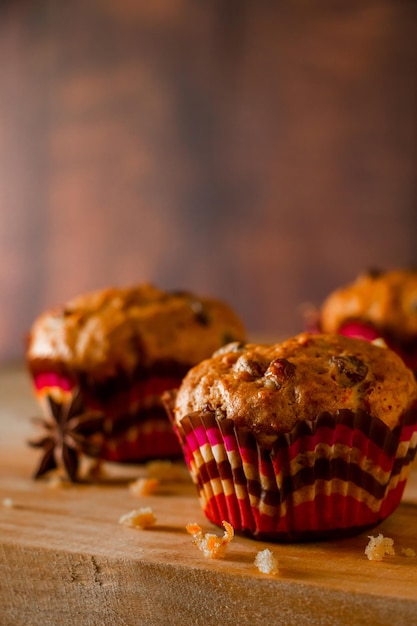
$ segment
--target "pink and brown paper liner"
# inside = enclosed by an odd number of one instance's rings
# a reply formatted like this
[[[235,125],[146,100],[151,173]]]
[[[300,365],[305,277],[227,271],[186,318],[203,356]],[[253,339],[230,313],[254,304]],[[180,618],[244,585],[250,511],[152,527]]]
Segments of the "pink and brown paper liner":
[[[231,419],[218,420],[211,411],[185,415],[176,428],[190,473],[197,487],[202,508],[209,520],[220,526],[223,520],[229,521],[236,531],[259,539],[277,541],[313,540],[354,534],[377,524],[391,514],[400,502],[417,444],[417,413],[415,409],[404,416],[402,427],[391,432],[381,421],[363,412],[340,411],[336,414],[322,413],[315,422],[301,422],[289,433],[281,434],[271,450],[262,449],[250,433],[235,427]]]
[[[94,439],[96,450],[95,458],[121,463],[133,463],[145,461],[149,459],[177,457],[182,454],[180,446],[160,399],[161,393],[173,384],[178,384],[178,378],[170,377],[155,377],[136,381],[128,385],[124,384],[118,388],[116,383],[107,387],[104,383],[100,389],[85,384],[80,387],[78,382],[67,376],[53,372],[44,372],[33,375],[33,382],[35,394],[41,405],[45,407],[47,396],[52,397],[55,402],[70,406],[75,394],[81,392],[84,411],[93,411],[103,416],[100,431],[90,434]],[[87,454],[91,456],[90,450]]]

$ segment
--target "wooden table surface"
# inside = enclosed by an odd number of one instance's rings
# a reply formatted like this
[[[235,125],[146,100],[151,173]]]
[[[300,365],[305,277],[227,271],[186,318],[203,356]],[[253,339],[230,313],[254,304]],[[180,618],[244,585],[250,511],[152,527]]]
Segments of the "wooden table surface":
[[[417,552],[417,467],[413,469],[402,503],[392,516],[372,531],[344,540],[291,545],[271,544],[235,536],[222,560],[207,559],[193,544],[184,527],[189,521],[196,521],[207,531],[223,533],[207,522],[200,510],[194,487],[189,481],[162,486],[154,495],[137,498],[128,489],[129,481],[147,474],[147,467],[107,468],[107,479],[98,484],[54,488],[49,480],[35,482],[30,478],[39,454],[25,444],[34,431],[28,417],[39,414],[25,371],[18,365],[0,369],[0,626],[112,625],[202,625],[241,626],[259,624],[375,625],[417,624],[417,557],[405,557],[401,550],[408,547]],[[379,562],[368,560],[364,553],[370,535],[381,533],[394,539],[395,556],[388,556]],[[156,526],[146,530],[127,528],[117,522],[124,513],[149,505],[156,516]],[[274,576],[261,574],[253,564],[256,552],[268,546],[279,560],[279,573]]]

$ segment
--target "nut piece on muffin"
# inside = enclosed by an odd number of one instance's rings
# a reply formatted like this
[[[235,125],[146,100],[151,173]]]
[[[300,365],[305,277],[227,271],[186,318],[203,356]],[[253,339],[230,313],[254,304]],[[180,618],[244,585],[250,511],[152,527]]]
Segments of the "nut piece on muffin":
[[[176,393],[165,395],[165,401],[176,429],[192,477],[197,486],[203,510],[211,521],[218,524],[225,519],[238,531],[256,538],[274,540],[302,540],[350,534],[375,525],[390,514],[399,504],[417,444],[417,383],[412,373],[392,350],[362,340],[336,335],[303,333],[280,344],[271,346],[237,343],[225,347],[190,370]]]
[[[181,451],[161,401],[161,392],[179,385],[186,372],[230,340],[244,340],[246,335],[242,322],[226,303],[212,298],[202,298],[187,292],[166,292],[145,284],[129,288],[111,288],[82,295],[57,308],[43,313],[35,321],[29,334],[26,357],[35,392],[44,409],[46,420],[38,420],[46,429],[47,436],[33,445],[44,448],[45,454],[35,476],[39,476],[63,464],[71,480],[76,480],[80,452],[99,459],[121,462],[140,462],[148,459],[178,456]]]
[[[400,269],[387,271],[372,271],[358,275],[355,281],[332,292],[323,303],[319,314],[321,331],[327,333],[338,333],[370,340],[380,337],[401,356],[408,366],[417,374],[417,270]]]

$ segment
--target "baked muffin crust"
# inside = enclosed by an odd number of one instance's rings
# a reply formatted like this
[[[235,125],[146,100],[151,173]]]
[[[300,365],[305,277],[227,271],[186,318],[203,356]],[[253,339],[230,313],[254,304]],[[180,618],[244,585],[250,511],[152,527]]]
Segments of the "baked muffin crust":
[[[251,344],[231,344],[221,349],[210,359],[203,361],[188,372],[177,394],[175,408],[175,418],[178,422],[187,414],[200,411],[213,411],[219,419],[232,418],[237,426],[248,430],[254,434],[259,444],[265,447],[270,447],[280,434],[291,431],[298,421],[313,420],[324,411],[335,412],[339,410],[364,411],[381,420],[392,430],[396,427],[405,411],[417,400],[417,384],[412,373],[395,353],[388,349],[362,340],[333,335],[303,333],[280,344],[270,346]]]
[[[322,305],[320,315],[321,331],[328,333],[338,332],[342,325],[349,321],[358,320],[372,325],[383,332],[387,333],[404,341],[417,338],[417,271],[409,270],[393,270],[384,272],[370,272],[361,274],[354,282],[331,293]]]
[[[241,321],[227,304],[213,298],[199,298],[186,292],[168,293],[147,284],[129,288],[111,288],[82,295],[68,302],[65,306],[43,313],[33,324],[28,340],[27,359],[32,369],[45,368],[50,364],[54,366],[61,364],[66,372],[87,373],[98,381],[124,372],[128,375],[138,368],[150,369],[156,364],[174,362],[190,366],[205,358],[225,343],[235,339],[240,340],[245,338],[245,330]]]

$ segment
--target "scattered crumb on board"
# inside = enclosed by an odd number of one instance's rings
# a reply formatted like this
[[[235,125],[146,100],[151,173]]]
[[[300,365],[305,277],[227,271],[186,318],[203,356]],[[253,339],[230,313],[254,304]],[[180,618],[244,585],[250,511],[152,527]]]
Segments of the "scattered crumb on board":
[[[156,519],[154,514],[151,508],[147,507],[136,510],[133,510],[130,512],[121,516],[118,522],[128,527],[134,528],[145,529],[151,527],[156,524]]]
[[[146,496],[154,494],[157,490],[159,486],[159,480],[155,478],[139,478],[129,484],[129,490],[134,496],[139,497]]]
[[[380,533],[377,537],[369,536],[369,541],[365,549],[365,554],[369,560],[380,561],[387,555],[395,555],[394,545],[393,538],[385,537]]]
[[[274,555],[272,551],[267,548],[258,552],[255,557],[254,564],[258,569],[261,573],[266,574],[276,575],[279,570],[279,564],[278,560]]]
[[[219,537],[212,533],[203,533],[201,527],[196,523],[189,523],[186,527],[187,532],[192,535],[194,544],[202,551],[206,558],[223,558],[226,547],[234,537],[234,530],[231,524],[223,520],[222,524],[225,529],[223,537]]]
[[[404,556],[409,557],[415,557],[416,555],[416,553],[414,549],[410,548],[402,548],[401,552]]]

